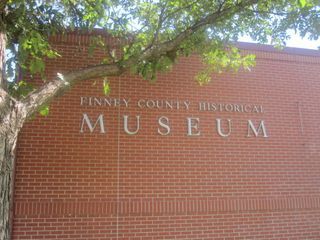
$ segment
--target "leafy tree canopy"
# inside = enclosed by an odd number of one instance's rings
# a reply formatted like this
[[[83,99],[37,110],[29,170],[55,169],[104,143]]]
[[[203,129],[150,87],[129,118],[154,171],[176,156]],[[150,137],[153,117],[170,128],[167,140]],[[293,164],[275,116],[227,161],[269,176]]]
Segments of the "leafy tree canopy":
[[[314,40],[318,39],[320,30],[320,5],[319,0],[221,0],[214,1],[208,0],[89,0],[8,0],[1,3],[1,29],[7,36],[7,48],[11,52],[7,60],[7,76],[14,77],[15,63],[21,68],[27,70],[32,74],[43,73],[45,66],[44,59],[58,57],[59,53],[52,49],[48,40],[48,36],[72,29],[81,29],[89,31],[98,28],[104,29],[112,36],[126,40],[121,47],[123,54],[121,58],[116,58],[113,54],[113,49],[109,49],[108,56],[114,56],[111,60],[122,66],[129,67],[146,78],[151,79],[155,78],[157,70],[168,69],[175,59],[181,55],[187,55],[192,52],[198,52],[203,58],[208,67],[202,72],[198,74],[197,78],[200,83],[208,82],[212,71],[219,72],[226,69],[248,68],[253,65],[254,57],[250,55],[243,57],[236,48],[228,45],[243,35],[248,35],[255,40],[262,43],[270,41],[277,45],[283,45],[288,38],[287,30],[291,29]],[[153,50],[152,56],[142,55]],[[22,88],[16,84],[15,89]],[[97,38],[96,44],[100,45]]]

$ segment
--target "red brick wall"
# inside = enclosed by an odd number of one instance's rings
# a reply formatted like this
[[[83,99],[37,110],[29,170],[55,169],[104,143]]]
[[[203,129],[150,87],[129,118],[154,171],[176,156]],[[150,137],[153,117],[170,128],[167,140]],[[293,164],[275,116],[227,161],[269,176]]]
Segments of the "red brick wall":
[[[320,239],[320,61],[320,55],[314,51],[278,52],[265,47],[243,45],[257,55],[257,65],[251,72],[227,73],[216,75],[209,85],[201,87],[194,81],[194,75],[201,67],[197,57],[181,59],[171,72],[159,75],[157,82],[152,84],[135,76],[128,75],[118,78],[110,78],[111,88],[110,98],[123,98],[130,99],[129,107],[97,107],[80,106],[80,96],[103,97],[101,79],[83,82],[75,86],[66,94],[52,103],[49,117],[38,117],[27,123],[20,135],[16,170],[13,239],[217,239]],[[47,75],[51,76],[57,71],[64,72],[96,62],[100,54],[87,57],[87,36],[77,39],[71,37],[54,39],[56,48],[63,52],[63,57],[47,64]],[[197,102],[212,102],[263,105],[263,113],[216,112],[198,111]],[[136,106],[138,99],[187,100],[191,102],[189,110],[141,109]],[[106,134],[100,134],[97,128],[92,134],[86,127],[84,133],[80,133],[81,119],[84,112],[94,121],[100,114],[104,115]],[[250,118],[256,125],[264,119],[268,137],[247,137],[247,122]],[[123,129],[123,115],[129,115],[131,131],[135,126],[135,116],[140,115],[140,131],[135,135],[127,135]],[[232,134],[226,138],[220,137],[216,130],[216,118],[223,118],[223,128],[227,129],[226,119],[232,119]],[[170,122],[171,132],[167,137],[157,134],[159,116],[167,116]],[[187,136],[187,117],[199,118],[200,136]]]

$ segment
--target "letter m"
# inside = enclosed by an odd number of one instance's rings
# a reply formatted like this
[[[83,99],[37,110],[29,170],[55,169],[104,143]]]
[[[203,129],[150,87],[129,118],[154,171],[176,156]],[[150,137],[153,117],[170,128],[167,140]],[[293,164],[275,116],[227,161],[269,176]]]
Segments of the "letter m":
[[[255,137],[258,137],[259,134],[262,130],[263,136],[263,137],[267,138],[268,137],[264,123],[264,120],[260,121],[260,124],[257,130],[251,120],[248,120],[248,130],[247,137],[251,137],[251,133],[252,131]]]
[[[92,125],[92,123],[90,119],[86,113],[83,113],[83,117],[81,123],[80,133],[83,133],[84,131],[84,125],[86,124],[90,131],[92,133],[96,127],[99,122],[100,129],[100,133],[105,133],[104,123],[103,114],[100,114],[97,119],[94,125]]]

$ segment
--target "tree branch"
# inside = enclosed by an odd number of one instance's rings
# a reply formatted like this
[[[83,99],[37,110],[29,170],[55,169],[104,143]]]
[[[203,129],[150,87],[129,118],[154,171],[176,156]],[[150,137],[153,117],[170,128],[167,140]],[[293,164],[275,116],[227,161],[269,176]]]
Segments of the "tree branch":
[[[187,39],[200,29],[208,25],[214,24],[229,15],[231,15],[243,10],[247,7],[257,3],[259,0],[246,0],[248,1],[243,1],[238,4],[237,5],[225,8],[220,8],[214,13],[210,14],[196,22],[191,26],[179,34],[173,39],[153,46],[145,50],[137,60],[136,57],[129,58],[123,65],[126,67],[134,63],[140,62],[144,60],[148,60],[159,57],[166,54],[166,53],[171,52],[178,48],[178,47],[183,41]]]
[[[0,14],[2,14],[4,12],[6,5],[8,1],[9,0],[1,0],[0,5]]]
[[[127,60],[121,62],[121,65],[117,63],[99,65],[72,72],[65,75],[60,74],[53,80],[48,82],[21,101],[23,105],[24,117],[29,118],[34,113],[43,105],[49,103],[51,99],[67,90],[72,85],[82,80],[107,76],[111,76],[120,75],[131,66],[145,60],[148,60],[162,56],[176,49],[180,44],[194,33],[203,27],[214,23],[229,15],[231,15],[244,9],[244,8],[256,3],[258,0],[247,0],[249,1],[244,1],[235,6],[219,10],[201,19],[171,40],[155,45],[141,54],[140,57],[134,56],[129,57]]]
[[[183,10],[186,10],[190,8],[195,4],[198,3],[198,0],[195,1],[190,3],[189,1],[187,5],[176,9],[172,12],[169,12],[165,17],[164,15],[163,21],[167,21],[165,20],[173,16],[179,12]]]
[[[83,69],[68,73],[64,75],[58,73],[56,78],[46,83],[41,87],[35,91],[31,93],[25,98],[21,102],[23,106],[22,109],[24,118],[28,118],[38,111],[40,107],[44,105],[49,103],[55,96],[62,94],[67,90],[73,85],[78,82],[83,80],[101,77],[108,76],[114,76],[119,75],[124,72],[124,69],[117,64],[104,64]]]
[[[164,14],[166,10],[166,6],[167,5],[163,6],[159,15],[158,23],[157,28],[152,41],[151,46],[156,42],[158,41],[158,36],[162,26],[164,19]]]

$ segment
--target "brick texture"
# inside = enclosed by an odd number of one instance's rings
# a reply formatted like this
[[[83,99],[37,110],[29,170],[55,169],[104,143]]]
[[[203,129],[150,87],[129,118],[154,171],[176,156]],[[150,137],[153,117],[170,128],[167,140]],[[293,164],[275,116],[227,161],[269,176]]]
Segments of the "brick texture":
[[[13,239],[77,239],[81,240],[100,239],[264,239],[320,239],[320,82],[320,55],[316,51],[294,50],[277,51],[264,46],[240,44],[244,51],[257,54],[257,65],[249,72],[215,74],[210,85],[201,87],[194,80],[195,74],[202,66],[197,56],[180,59],[170,72],[159,74],[157,81],[152,83],[130,74],[120,77],[109,78],[111,89],[110,99],[130,99],[128,106],[122,103],[117,107],[80,105],[81,97],[105,97],[102,92],[102,78],[82,82],[51,104],[49,117],[37,116],[26,124],[19,138],[15,186]],[[54,47],[62,52],[63,57],[47,63],[47,78],[51,78],[57,71],[65,72],[99,62],[104,52],[95,52],[92,56],[88,56],[89,35],[71,35],[53,38]],[[258,113],[247,113],[235,111],[200,111],[198,102],[262,106],[263,111]],[[137,102],[141,100],[178,100],[181,104],[179,109],[138,107]],[[103,113],[105,133],[100,133],[98,124],[93,132],[84,124],[84,133],[80,132],[84,112],[94,121]],[[248,119],[257,126],[263,119],[268,137],[261,135],[248,137]],[[171,131],[169,135],[161,136],[157,130],[165,131],[157,122],[162,115],[168,118]],[[129,130],[134,131],[136,127],[136,116],[140,116],[140,128],[138,134],[130,135],[124,131],[124,115],[129,116]],[[229,137],[221,137],[217,132],[216,119],[222,119],[222,131],[227,134],[228,126],[227,119],[231,120],[232,131]],[[192,128],[193,133],[201,132],[199,136],[187,136],[188,128],[187,118],[199,119],[197,128]],[[189,110],[182,104],[188,100]]]

